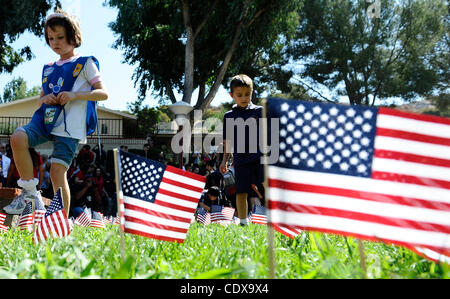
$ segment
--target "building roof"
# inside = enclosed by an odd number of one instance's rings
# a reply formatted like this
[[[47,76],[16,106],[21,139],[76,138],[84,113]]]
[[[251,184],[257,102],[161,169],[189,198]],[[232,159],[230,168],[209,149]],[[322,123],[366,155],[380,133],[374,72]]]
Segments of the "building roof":
[[[39,95],[35,96],[34,96],[9,102],[1,104],[0,103],[0,108],[3,108],[10,107],[27,103],[32,101],[36,101],[38,100],[40,96]],[[97,109],[106,112],[118,115],[124,118],[133,119],[137,119],[137,116],[129,114],[115,110],[104,107],[98,104]]]

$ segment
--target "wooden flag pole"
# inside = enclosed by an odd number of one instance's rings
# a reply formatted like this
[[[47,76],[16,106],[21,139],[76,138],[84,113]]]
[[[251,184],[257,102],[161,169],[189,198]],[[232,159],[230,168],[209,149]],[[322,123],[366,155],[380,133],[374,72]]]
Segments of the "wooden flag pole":
[[[33,227],[33,236],[35,235],[36,231],[35,216],[36,203],[36,199],[33,201],[32,199],[32,211]]]
[[[367,279],[367,269],[366,265],[365,254],[364,245],[361,239],[358,239],[358,244],[360,256],[360,261],[361,267],[363,271],[363,278],[366,279]]]
[[[262,119],[262,128],[263,154],[262,161],[264,168],[264,182],[263,182],[265,197],[265,201],[267,217],[268,237],[268,247],[269,269],[269,279],[275,279],[276,267],[275,259],[274,240],[274,230],[271,221],[271,214],[270,210],[268,206],[269,199],[267,195],[268,185],[268,168],[267,163],[268,161],[266,152],[268,148],[267,139],[268,134],[267,123],[267,101],[263,99],[262,106],[263,104]]]
[[[115,149],[113,149],[114,154],[114,158],[115,180],[116,190],[117,208],[118,216],[120,220],[120,226],[119,231],[120,229],[121,248],[121,252],[122,260],[125,261],[125,245],[123,227],[124,223],[123,222],[124,220],[122,216],[122,204],[120,190],[120,183],[119,170],[118,157],[119,153],[116,147]]]

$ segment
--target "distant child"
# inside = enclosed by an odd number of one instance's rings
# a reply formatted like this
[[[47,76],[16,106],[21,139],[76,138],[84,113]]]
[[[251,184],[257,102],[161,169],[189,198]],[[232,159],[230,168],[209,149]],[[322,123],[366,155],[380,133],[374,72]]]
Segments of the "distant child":
[[[201,198],[199,202],[199,206],[209,212],[211,211],[212,204],[213,205],[224,205],[220,198],[220,191],[218,187],[216,186],[211,186],[207,191]]]
[[[86,136],[95,131],[97,119],[96,110],[96,101],[106,100],[108,96],[102,82],[97,59],[91,56],[81,56],[75,52],[75,48],[80,47],[82,40],[80,26],[73,17],[59,10],[47,17],[44,28],[46,42],[55,53],[59,55],[59,60],[48,64],[43,67],[41,96],[38,103],[39,107],[34,114],[30,123],[16,130],[11,137],[11,142],[14,160],[20,176],[18,184],[22,189],[22,193],[9,205],[3,208],[7,214],[20,214],[29,201],[41,200],[41,194],[35,189],[38,182],[33,176],[33,163],[28,149],[51,140],[53,144],[50,175],[54,191],[61,187],[65,212],[69,215],[70,192],[67,180],[67,169],[71,164],[79,143],[86,143]]]
[[[248,225],[248,204],[247,199],[250,193],[254,192],[252,186],[262,186],[263,178],[263,167],[260,161],[262,155],[259,149],[259,120],[262,116],[262,106],[254,105],[251,101],[253,90],[253,81],[246,75],[242,74],[233,77],[230,83],[230,96],[236,101],[231,110],[224,114],[223,129],[224,155],[220,167],[222,173],[227,172],[227,162],[231,154],[233,154],[233,165],[235,169],[235,181],[236,203],[237,210],[241,225]]]

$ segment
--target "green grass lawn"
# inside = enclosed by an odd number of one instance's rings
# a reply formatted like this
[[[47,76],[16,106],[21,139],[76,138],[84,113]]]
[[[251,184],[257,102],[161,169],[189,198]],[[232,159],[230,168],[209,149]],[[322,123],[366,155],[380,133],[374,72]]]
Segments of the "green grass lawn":
[[[260,225],[251,225],[247,227],[232,225],[225,227],[215,224],[204,226],[194,222],[190,228],[185,242],[181,244],[155,240],[129,234],[125,234],[125,260],[121,257],[119,226],[107,225],[106,230],[76,226],[67,238],[50,240],[47,244],[33,245],[30,233],[22,231],[10,231],[0,235],[0,278],[191,278],[269,278],[267,227]],[[327,234],[304,232],[293,240],[275,231],[276,278],[285,279],[314,278],[363,278],[360,262],[358,244],[356,239]],[[435,264],[404,248],[380,243],[364,242],[368,278],[450,278],[450,265]]]

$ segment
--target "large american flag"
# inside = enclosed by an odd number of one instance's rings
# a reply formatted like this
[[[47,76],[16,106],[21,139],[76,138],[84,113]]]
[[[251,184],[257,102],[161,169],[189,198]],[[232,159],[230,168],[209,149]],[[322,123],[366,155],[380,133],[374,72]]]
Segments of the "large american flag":
[[[280,155],[277,163],[268,166],[268,200],[271,211],[271,222],[291,228],[313,230],[402,245],[435,261],[449,259],[450,252],[450,119],[434,116],[422,115],[385,108],[340,105],[275,99],[269,99],[267,103],[267,117],[279,119],[279,143]],[[435,253],[434,258],[426,252]]]
[[[154,161],[126,152],[118,150],[118,155],[120,183],[120,211],[122,228],[126,232],[156,239],[181,243],[185,240],[192,218],[205,185],[205,177]]]
[[[61,193],[61,188],[59,188],[52,200],[49,207],[46,211],[44,216],[37,227],[33,239],[37,243],[52,237],[64,237],[70,234],[72,228],[65,211],[63,207],[63,203]]]
[[[31,201],[27,203],[25,208],[22,212],[18,219],[17,226],[22,230],[27,230],[32,233],[33,227],[33,219],[36,227],[40,222],[44,216],[46,211],[45,206],[43,202],[40,198],[36,197],[36,198],[40,199],[36,201],[35,211],[33,216],[33,210]]]

